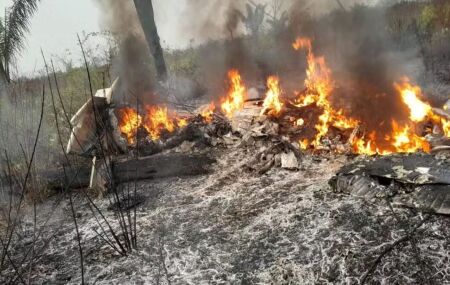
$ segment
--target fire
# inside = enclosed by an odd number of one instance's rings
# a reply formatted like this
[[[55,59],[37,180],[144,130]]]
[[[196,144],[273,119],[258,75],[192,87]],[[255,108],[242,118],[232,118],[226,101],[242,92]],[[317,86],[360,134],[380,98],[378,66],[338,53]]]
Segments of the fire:
[[[442,120],[442,126],[445,136],[450,138],[450,121],[443,119]]]
[[[170,133],[175,130],[175,125],[173,120],[169,116],[167,107],[149,106],[145,106],[146,111],[146,115],[144,121],[143,127],[147,130],[152,140],[156,140],[160,138],[161,133],[165,130]]]
[[[422,150],[426,152],[430,152],[430,147],[428,142],[424,138],[420,137],[411,130],[410,126],[407,125],[401,128],[394,120],[392,123],[393,129],[393,140],[392,144],[395,148],[395,152],[409,153],[416,152]]]
[[[228,78],[230,82],[230,90],[229,90],[226,98],[221,105],[222,110],[228,118],[232,117],[235,111],[243,109],[247,91],[243,83],[240,75],[237,70],[230,70],[228,73]]]
[[[122,133],[126,136],[127,140],[132,145],[135,141],[136,135],[139,127],[141,126],[142,122],[142,118],[135,110],[131,108],[126,107],[119,110],[119,128],[121,132]]]
[[[446,136],[450,138],[450,121],[439,115],[435,114],[431,105],[422,99],[423,95],[420,87],[411,83],[407,77],[393,84],[400,98],[409,110],[409,116],[397,122],[393,120],[389,133],[368,129],[366,134],[358,134],[360,125],[364,131],[364,123],[345,114],[344,110],[335,109],[331,103],[330,98],[335,88],[335,84],[332,73],[323,56],[316,56],[313,51],[312,41],[307,38],[299,38],[292,44],[296,50],[305,49],[307,54],[307,63],[306,78],[304,82],[306,90],[303,94],[296,94],[296,100],[292,103],[299,108],[314,104],[320,112],[315,120],[315,134],[307,138],[301,138],[298,142],[301,149],[315,148],[319,149],[325,136],[335,127],[340,130],[346,130],[355,129],[352,140],[348,142],[354,153],[370,155],[385,155],[397,152],[406,153],[421,151],[430,152],[430,145],[424,138],[416,133],[419,123],[433,122],[435,125],[439,125]],[[138,129],[142,127],[146,130],[152,140],[157,140],[165,132],[170,133],[188,124],[188,119],[179,117],[165,107],[157,106],[145,106],[145,114],[141,115],[135,110],[131,108],[124,108],[119,110],[120,120],[120,130],[126,137],[129,143],[134,143]],[[236,69],[228,71],[229,88],[226,97],[222,98],[220,109],[228,118],[232,118],[235,112],[244,108],[244,104],[247,96],[247,91],[240,74]],[[267,90],[261,114],[268,114],[272,116],[278,116],[282,113],[284,104],[281,99],[282,91],[280,84],[280,77],[270,75],[267,79]],[[200,110],[200,116],[208,123],[212,122],[216,105],[212,103]],[[289,116],[290,121],[294,126],[299,127],[308,125],[304,118]]]
[[[414,122],[420,122],[425,120],[427,116],[433,117],[432,107],[429,104],[425,103],[418,98],[421,96],[421,90],[419,86],[414,86],[410,84],[408,79],[405,77],[401,83],[395,83],[394,85],[396,89],[400,94],[404,103],[407,105],[410,110],[410,119]]]
[[[324,57],[316,57],[312,50],[312,43],[310,39],[306,38],[297,38],[292,47],[297,50],[302,49],[307,49],[307,60],[308,66],[306,74],[305,85],[307,90],[306,94],[299,97],[296,101],[296,106],[301,107],[315,103],[318,107],[322,108],[323,112],[319,117],[319,121],[315,127],[317,131],[314,141],[312,143],[314,147],[318,147],[321,143],[321,139],[327,134],[331,125],[345,129],[353,128],[358,125],[358,121],[354,119],[345,117],[342,113],[342,111],[335,111],[331,105],[329,98],[334,89],[335,84],[331,76],[331,71],[327,65]]]
[[[144,128],[152,140],[158,140],[163,132],[173,133],[178,128],[183,128],[189,123],[187,118],[178,117],[175,112],[169,112],[168,107],[146,105],[144,108],[145,114],[141,115],[134,109],[127,107],[119,109],[119,128],[122,134],[126,137],[129,144],[134,144],[136,135],[139,128]]]
[[[182,128],[188,125],[188,120],[184,118],[177,118],[177,124],[178,128]]]
[[[293,44],[294,49],[306,49],[308,66],[307,71],[307,75],[305,80],[306,94],[299,96],[295,102],[296,106],[300,107],[315,104],[322,109],[322,114],[319,115],[318,122],[315,127],[317,132],[312,143],[313,147],[317,147],[321,144],[321,140],[329,131],[330,125],[342,129],[350,129],[355,128],[362,123],[353,118],[345,116],[343,111],[334,109],[329,99],[334,89],[335,84],[331,76],[331,72],[326,63],[324,57],[316,57],[313,52],[311,39],[305,38],[298,38]],[[405,125],[401,127],[395,120],[392,124],[392,133],[384,139],[389,146],[382,147],[378,146],[378,135],[376,131],[372,131],[366,136],[355,138],[350,143],[354,152],[361,154],[373,155],[377,154],[384,155],[396,152],[414,152],[420,150],[429,151],[429,145],[424,138],[418,136],[413,130],[414,122],[418,122],[423,121],[427,118],[435,118],[432,111],[432,107],[428,104],[419,99],[421,92],[420,88],[409,83],[405,78],[402,83],[396,83],[395,87],[400,94],[402,99],[409,108],[412,125]]]
[[[430,145],[424,138],[417,135],[409,124],[401,127],[395,120],[392,123],[392,133],[384,138],[389,143],[390,147],[383,149],[376,145],[377,135],[376,131],[372,131],[369,135],[367,139],[363,138],[358,138],[351,142],[352,146],[354,152],[360,154],[373,155],[377,154],[382,155],[387,155],[395,152],[398,153],[410,153],[422,150],[426,152],[430,152]]]
[[[420,87],[410,83],[408,78],[403,78],[401,83],[395,83],[394,85],[397,90],[401,95],[403,102],[407,105],[410,110],[410,117],[411,121],[416,122],[423,122],[428,119],[434,123],[441,126],[445,136],[450,137],[450,122],[447,120],[434,113],[431,105],[421,100],[422,95],[422,91]]]
[[[204,122],[211,123],[213,119],[213,116],[215,109],[216,108],[214,103],[212,102],[207,106],[203,108],[200,112],[200,116],[206,121]]]
[[[308,149],[309,143],[310,142],[306,139],[301,140],[299,141],[299,145],[302,150],[304,150]]]
[[[282,92],[282,91],[279,84],[279,78],[276,76],[270,76],[267,80],[267,84],[268,90],[266,94],[266,97],[263,103],[263,108],[261,112],[261,115],[267,113],[265,112],[269,110],[268,114],[274,116],[278,116],[281,111],[283,104],[280,100],[280,96]]]

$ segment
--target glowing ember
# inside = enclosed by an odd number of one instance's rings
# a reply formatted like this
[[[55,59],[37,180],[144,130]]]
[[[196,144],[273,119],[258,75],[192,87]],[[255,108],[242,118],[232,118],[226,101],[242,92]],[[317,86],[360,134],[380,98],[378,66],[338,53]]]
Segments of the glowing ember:
[[[240,75],[237,70],[231,70],[228,72],[228,76],[230,83],[230,89],[228,93],[226,98],[221,105],[222,110],[228,118],[232,117],[235,111],[243,109],[246,96],[246,89],[243,83]]]
[[[282,91],[279,85],[279,78],[276,76],[270,76],[267,80],[267,84],[268,90],[266,94],[266,97],[263,103],[263,108],[261,112],[261,115],[265,114],[268,110],[268,114],[274,116],[278,116],[281,111],[283,104],[280,100],[280,96],[282,92]]]
[[[303,126],[305,122],[304,119],[301,118],[295,121],[295,126]]]
[[[177,118],[177,124],[178,128],[182,128],[188,125],[188,123],[187,119],[183,118]]]
[[[138,128],[142,123],[142,118],[135,110],[131,108],[126,107],[119,110],[119,128],[122,134],[126,136],[128,143],[133,144],[135,141],[136,136]]]
[[[303,150],[306,150],[309,146],[309,141],[306,139],[299,141],[300,148]]]

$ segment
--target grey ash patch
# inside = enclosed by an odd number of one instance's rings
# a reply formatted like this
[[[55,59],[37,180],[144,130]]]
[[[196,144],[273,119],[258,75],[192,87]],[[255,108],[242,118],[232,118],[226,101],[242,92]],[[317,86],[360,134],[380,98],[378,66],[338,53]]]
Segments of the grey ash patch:
[[[360,199],[349,195],[333,192],[327,182],[345,162],[344,158],[316,161],[309,157],[305,158],[300,172],[273,169],[263,175],[243,170],[242,164],[252,159],[250,154],[243,156],[231,151],[220,157],[213,173],[196,177],[161,179],[138,182],[137,192],[146,199],[137,207],[139,236],[138,243],[139,249],[126,257],[118,256],[94,234],[95,223],[81,196],[77,196],[76,207],[80,215],[80,222],[86,261],[86,278],[90,283],[103,284],[332,284],[357,284],[381,254],[394,243],[406,235],[428,215],[407,208],[391,208],[387,200],[377,201]],[[398,244],[383,257],[367,280],[367,284],[443,284],[450,282],[450,230],[450,220],[443,216],[431,216],[410,238]],[[75,234],[66,203],[61,214],[48,225],[49,231],[57,229],[57,238],[51,240],[48,251],[42,259],[32,282],[36,284],[78,284],[80,280]],[[108,207],[108,198],[95,200],[103,210]],[[113,219],[113,211],[105,211],[109,219]]]

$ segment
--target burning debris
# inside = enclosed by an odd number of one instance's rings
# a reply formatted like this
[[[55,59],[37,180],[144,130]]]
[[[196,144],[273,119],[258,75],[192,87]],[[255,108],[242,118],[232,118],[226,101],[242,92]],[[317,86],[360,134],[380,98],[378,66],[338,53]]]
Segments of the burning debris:
[[[352,110],[336,109],[331,99],[337,84],[333,79],[324,57],[318,57],[314,54],[311,40],[307,38],[299,38],[292,44],[295,50],[305,49],[307,53],[308,68],[306,72],[305,91],[296,93],[294,98],[283,93],[280,84],[280,79],[276,76],[268,76],[267,81],[267,90],[265,99],[257,104],[260,109],[259,115],[277,123],[281,126],[280,135],[287,136],[291,142],[298,144],[301,149],[328,150],[331,141],[340,141],[340,145],[337,150],[362,154],[373,155],[377,154],[384,155],[395,153],[411,153],[419,151],[430,152],[432,147],[427,139],[427,135],[432,135],[433,131],[448,137],[450,124],[448,119],[425,102],[420,87],[414,85],[406,78],[392,83],[397,93],[391,100],[400,100],[409,111],[409,116],[401,121],[381,121],[377,123],[381,129],[368,129],[366,123],[359,118],[351,116]],[[166,107],[145,107],[147,114],[139,115],[124,116],[121,120],[123,126],[122,131],[131,143],[130,136],[136,136],[139,126],[130,129],[130,125],[143,125],[152,141],[159,139],[161,132],[172,133],[175,129],[187,125],[190,118],[179,118],[174,114],[169,115]],[[206,122],[210,122],[214,112],[221,111],[225,117],[232,120],[238,113],[244,109],[248,91],[240,74],[237,70],[230,70],[228,74],[229,88],[227,95],[220,100],[220,110],[216,109],[214,101],[199,111],[200,115]]]
[[[109,124],[110,128],[101,128],[106,134],[111,127],[114,133],[122,133],[121,140],[115,139],[115,145],[121,145],[114,151],[107,150],[108,154],[117,153],[117,149],[143,157],[160,153],[187,152],[201,152],[208,148],[221,146],[226,147],[238,147],[255,152],[255,160],[243,166],[250,171],[255,171],[261,174],[268,172],[273,166],[294,170],[298,169],[306,152],[314,154],[346,154],[379,155],[384,156],[398,153],[439,152],[446,151],[450,145],[450,115],[447,110],[434,108],[424,100],[421,88],[405,77],[392,83],[395,92],[389,99],[401,103],[406,114],[402,120],[392,119],[390,115],[375,124],[353,114],[357,114],[349,106],[335,107],[335,98],[339,83],[335,81],[324,57],[315,55],[312,42],[309,38],[297,38],[292,45],[295,50],[306,50],[307,66],[304,91],[287,94],[283,91],[281,78],[275,75],[267,76],[264,99],[254,95],[249,96],[250,90],[257,90],[248,86],[238,70],[232,69],[227,73],[228,86],[224,96],[197,109],[195,113],[178,112],[165,105],[137,104],[136,109],[130,106],[118,107],[108,98],[109,107],[102,106],[102,110],[109,109],[110,116],[117,119],[117,124]]]

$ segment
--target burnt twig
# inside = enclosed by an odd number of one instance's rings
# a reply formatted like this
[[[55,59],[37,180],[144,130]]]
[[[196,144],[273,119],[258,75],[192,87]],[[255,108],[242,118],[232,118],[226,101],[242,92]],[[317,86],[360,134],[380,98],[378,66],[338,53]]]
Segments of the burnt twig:
[[[423,219],[411,230],[404,236],[396,240],[385,248],[378,256],[364,275],[362,276],[360,284],[364,284],[368,281],[368,277],[374,273],[377,267],[381,262],[384,256],[388,254],[400,245],[409,241],[417,234],[417,230],[427,221],[429,220],[430,216],[429,214],[428,216]]]

